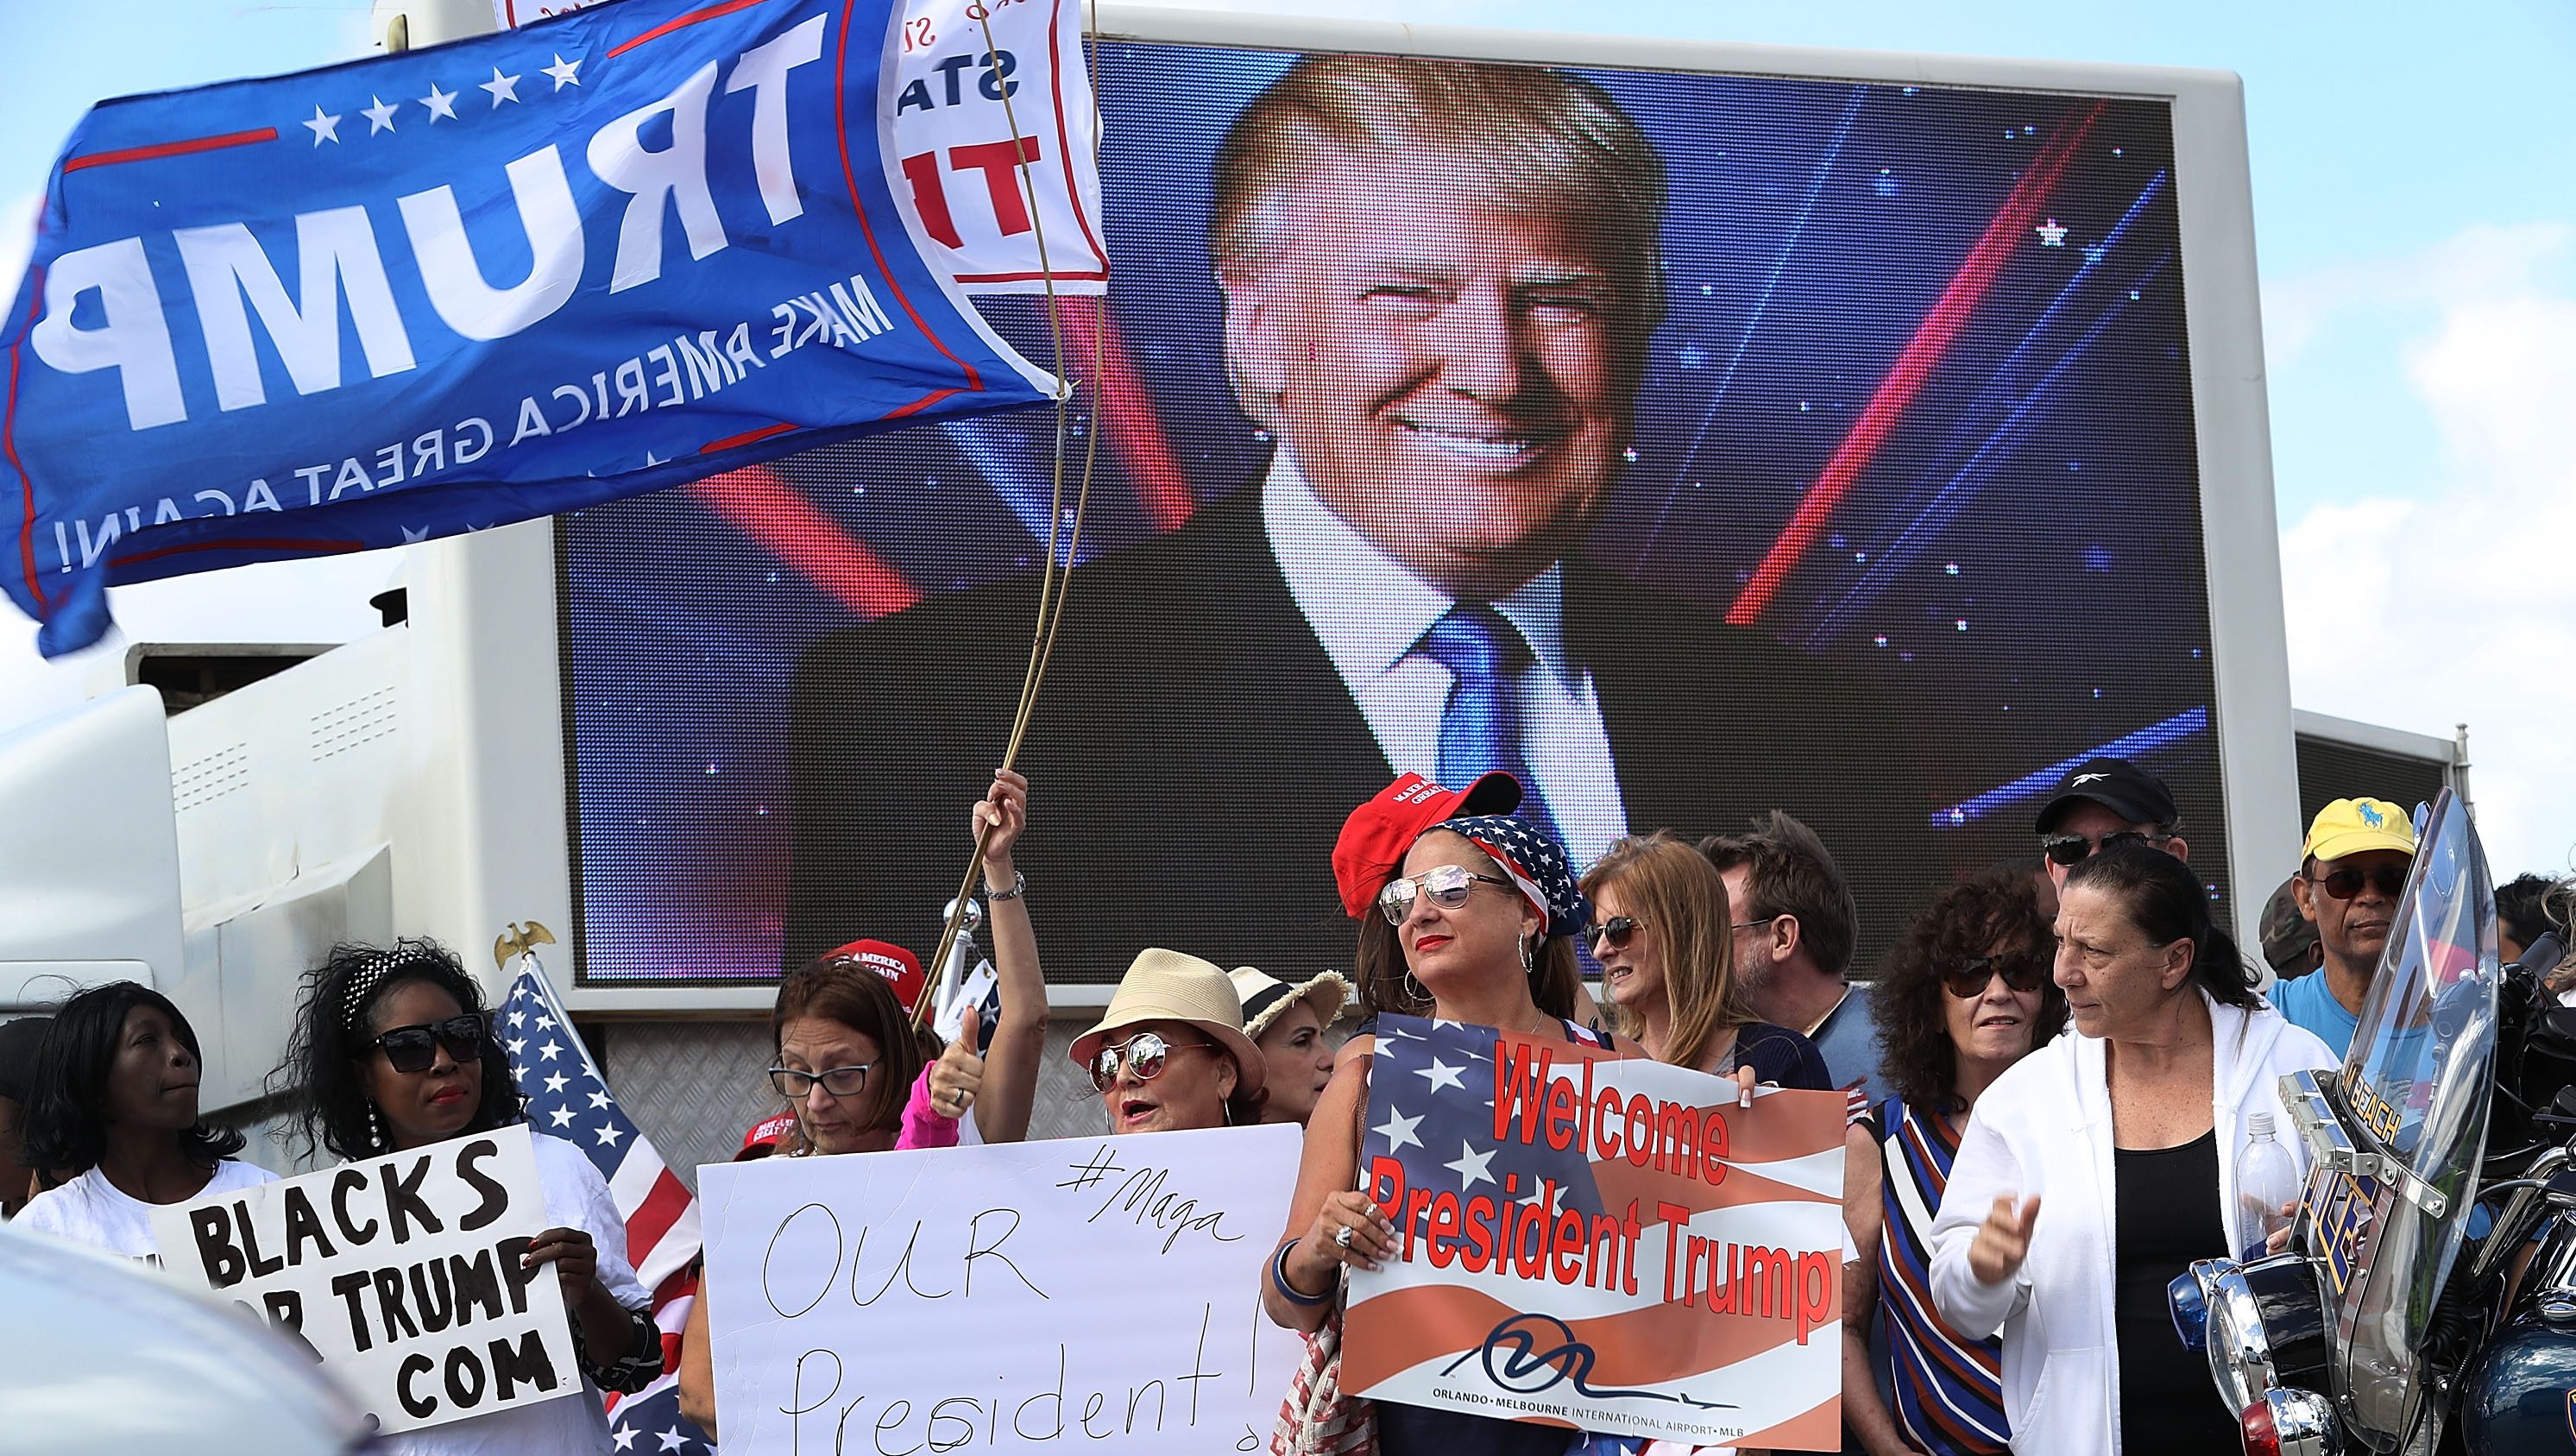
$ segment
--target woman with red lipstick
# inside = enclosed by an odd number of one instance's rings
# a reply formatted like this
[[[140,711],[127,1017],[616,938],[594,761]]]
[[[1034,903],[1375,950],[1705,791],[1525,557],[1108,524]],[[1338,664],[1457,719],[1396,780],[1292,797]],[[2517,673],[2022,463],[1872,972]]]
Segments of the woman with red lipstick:
[[[353,1161],[423,1147],[524,1121],[524,1111],[478,985],[453,954],[431,941],[407,938],[388,949],[345,943],[309,976],[285,1059],[269,1084],[290,1099],[306,1146]],[[475,1456],[505,1452],[538,1456],[606,1451],[610,1439],[600,1389],[635,1393],[661,1373],[660,1335],[649,1315],[650,1298],[625,1260],[626,1231],[602,1174],[573,1144],[532,1129],[531,1142],[548,1216],[557,1225],[540,1232],[524,1255],[528,1267],[551,1267],[560,1282],[585,1383],[583,1396],[513,1407],[441,1426],[379,1438],[380,1449],[403,1456]]]
[[[1851,1437],[1873,1456],[1997,1456],[2006,1449],[1998,1339],[1977,1339],[1954,1330],[1925,1297],[1931,1226],[1972,1108],[2003,1071],[2055,1035],[2066,1019],[2065,998],[2051,980],[2051,926],[2040,905],[2040,882],[2023,867],[2000,868],[1945,889],[1915,922],[1884,964],[1871,1004],[1883,1049],[1882,1069],[1896,1091],[1849,1131],[1845,1206],[1860,1258],[1845,1267],[1844,1420]]]
[[[36,1053],[25,1113],[25,1161],[69,1180],[31,1199],[11,1226],[45,1232],[131,1257],[158,1258],[151,1226],[151,1209],[274,1181],[275,1174],[235,1158],[245,1145],[242,1134],[202,1122],[199,1112],[200,1045],[184,1015],[161,993],[128,981],[83,991],[61,1006]]]
[[[1608,1039],[1573,1022],[1579,981],[1573,943],[1590,914],[1562,847],[1535,826],[1507,817],[1522,799],[1519,783],[1496,772],[1457,792],[1408,774],[1348,817],[1335,847],[1334,866],[1345,910],[1361,922],[1356,962],[1363,1014],[1390,1012],[1490,1027],[1535,1041],[1600,1046]],[[1326,1393],[1284,1413],[1301,1449],[1342,1449],[1344,1426],[1372,1418],[1382,1456],[1563,1456],[1570,1442],[1564,1429],[1381,1401],[1366,1418],[1336,1398],[1342,1278],[1346,1267],[1372,1268],[1395,1254],[1394,1228],[1356,1184],[1374,1041],[1366,1022],[1346,1047],[1309,1123],[1288,1227],[1272,1258],[1261,1296],[1274,1322],[1314,1336],[1297,1390]]]

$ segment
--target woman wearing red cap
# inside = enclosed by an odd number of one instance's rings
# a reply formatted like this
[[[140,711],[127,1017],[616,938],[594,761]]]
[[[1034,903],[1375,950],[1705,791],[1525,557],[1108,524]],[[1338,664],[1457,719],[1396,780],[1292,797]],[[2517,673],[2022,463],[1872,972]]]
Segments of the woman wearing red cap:
[[[1027,784],[1024,776],[1004,769],[972,812],[972,830],[991,826],[983,867],[1002,1013],[979,1057],[977,1016],[970,1007],[957,1041],[942,1048],[935,1034],[914,1028],[912,1013],[929,984],[917,959],[900,947],[873,940],[854,941],[812,961],[783,979],[773,1009],[774,1060],[768,1078],[793,1112],[797,1126],[779,1145],[779,1155],[792,1157],[953,1146],[959,1139],[958,1121],[973,1110],[984,1142],[1020,1141],[1030,1120],[1048,1016],[1042,968],[1012,851],[1027,822]],[[716,1430],[706,1302],[695,1303],[682,1338],[679,1387],[681,1410],[712,1436]]]
[[[1361,921],[1356,963],[1363,1016],[1391,1012],[1496,1028],[1534,1041],[1602,1046],[1608,1039],[1575,1023],[1579,977],[1573,944],[1589,914],[1562,847],[1539,828],[1507,816],[1520,804],[1520,784],[1497,772],[1457,792],[1408,774],[1350,816],[1335,847],[1334,866],[1345,910]],[[1374,1040],[1366,1023],[1347,1046],[1310,1120],[1288,1228],[1272,1259],[1262,1292],[1265,1309],[1279,1325],[1319,1336],[1309,1363],[1333,1366],[1344,1267],[1374,1268],[1395,1253],[1392,1225],[1356,1183]],[[1384,1401],[1375,1404],[1377,1439],[1384,1456],[1562,1456],[1569,1442],[1566,1430]],[[1309,1400],[1306,1411],[1292,1411],[1301,1444],[1334,1449],[1332,1401]]]

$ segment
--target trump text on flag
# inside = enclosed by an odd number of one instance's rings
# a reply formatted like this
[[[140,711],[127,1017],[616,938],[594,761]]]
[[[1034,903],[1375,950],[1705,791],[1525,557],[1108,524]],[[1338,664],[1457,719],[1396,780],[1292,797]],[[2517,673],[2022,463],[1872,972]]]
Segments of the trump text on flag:
[[[1397,1258],[1351,1281],[1344,1387],[1383,1398],[1637,1437],[1824,1450],[1837,1438],[1840,1357],[1842,1096],[1769,1091],[1739,1110],[1734,1083],[1688,1069],[1501,1036],[1494,1029],[1381,1017],[1362,1164],[1365,1189],[1397,1225]]]
[[[399,544],[591,505],[861,433],[1041,401],[1054,384],[1002,345],[934,263],[872,146],[898,28],[891,0],[766,0],[753,6],[622,0],[500,34],[315,72],[103,103],[86,116],[58,162],[28,279],[0,328],[0,584],[46,626],[45,651],[71,650],[105,629],[103,585],[251,561]]]

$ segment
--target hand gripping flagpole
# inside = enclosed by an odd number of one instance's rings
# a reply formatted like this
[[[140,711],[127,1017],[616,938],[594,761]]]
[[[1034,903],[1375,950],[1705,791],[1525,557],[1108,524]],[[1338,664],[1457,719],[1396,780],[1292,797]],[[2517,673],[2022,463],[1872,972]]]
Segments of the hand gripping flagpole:
[[[1000,97],[1038,251],[1056,380],[1048,546],[1041,582],[1037,619],[1019,701],[1000,767],[1012,768],[1025,741],[1037,695],[1050,661],[1079,546],[1096,464],[1098,434],[1095,403],[1086,429],[1084,458],[1070,522],[1064,519],[1064,446],[1075,385],[1066,375],[1062,319],[1029,152],[1012,103],[1012,87],[1003,86]],[[930,965],[947,966],[979,884],[994,822],[980,827],[972,854],[951,904]],[[1105,295],[1093,323],[1088,377],[1097,379],[1106,336]],[[980,23],[989,61],[996,51],[987,5],[970,2],[967,14]],[[1085,18],[1086,62],[1099,48],[1095,9]],[[924,995],[912,1010],[916,1028],[926,1024],[938,998]],[[1063,566],[1057,568],[1061,532]],[[1090,121],[1097,130],[1097,109]]]

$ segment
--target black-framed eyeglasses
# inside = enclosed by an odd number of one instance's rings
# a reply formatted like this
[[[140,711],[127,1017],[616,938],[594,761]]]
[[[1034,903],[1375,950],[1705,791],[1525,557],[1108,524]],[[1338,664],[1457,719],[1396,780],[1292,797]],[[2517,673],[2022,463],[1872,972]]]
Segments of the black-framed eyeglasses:
[[[428,1070],[435,1061],[436,1048],[443,1043],[452,1060],[460,1065],[480,1061],[487,1034],[485,1018],[472,1012],[443,1020],[392,1028],[374,1037],[371,1044],[382,1049],[390,1066],[397,1072],[411,1074]]]
[[[1191,1050],[1217,1051],[1222,1049],[1211,1044],[1191,1042],[1171,1043],[1156,1032],[1140,1032],[1123,1043],[1104,1045],[1095,1053],[1090,1070],[1096,1090],[1104,1092],[1118,1080],[1122,1067],[1140,1081],[1151,1081],[1165,1071],[1170,1054]]]
[[[1390,924],[1401,925],[1410,912],[1418,894],[1427,894],[1434,905],[1444,909],[1455,910],[1465,905],[1476,882],[1508,887],[1511,882],[1501,877],[1479,874],[1459,865],[1443,865],[1430,868],[1418,876],[1393,879],[1378,893],[1377,904]]]
[[[1960,999],[1974,999],[1983,995],[1994,977],[2000,975],[2008,988],[2019,993],[2038,990],[2051,979],[2052,959],[2041,951],[2027,950],[2009,955],[1974,957],[1941,973],[1948,993]]]
[[[782,1066],[768,1068],[768,1077],[774,1089],[789,1101],[804,1101],[818,1081],[833,1098],[846,1098],[864,1091],[867,1077],[877,1063],[847,1065],[813,1072]]]
[[[2070,867],[2099,852],[2117,845],[2135,843],[2159,847],[2171,841],[2170,835],[2132,830],[2115,830],[2095,838],[2076,834],[2053,834],[2042,837],[2041,847],[2046,859],[2062,867]]]
[[[1605,944],[1612,949],[1624,948],[1640,924],[1633,916],[1619,915],[1591,925],[1584,933],[1587,941],[1597,953]]]
[[[2358,897],[2366,881],[2384,897],[2394,899],[2402,893],[2410,867],[2383,864],[2366,870],[2358,868],[2339,869],[2320,876],[2308,875],[2310,882],[2319,886],[2332,898],[2347,901]]]

